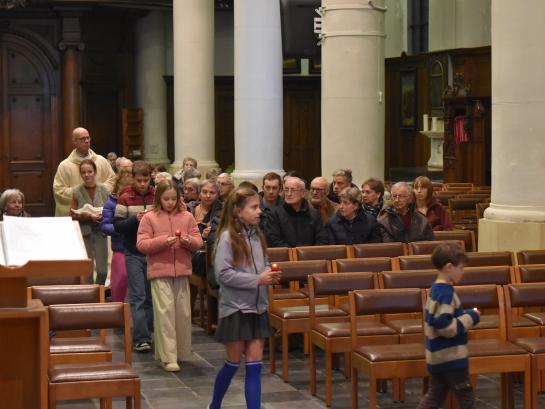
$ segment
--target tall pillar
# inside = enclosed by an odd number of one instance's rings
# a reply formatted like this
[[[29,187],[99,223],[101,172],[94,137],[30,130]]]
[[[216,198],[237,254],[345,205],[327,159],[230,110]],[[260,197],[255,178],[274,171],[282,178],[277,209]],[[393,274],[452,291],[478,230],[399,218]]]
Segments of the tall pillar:
[[[62,113],[63,145],[64,155],[67,156],[73,151],[72,135],[72,130],[81,125],[80,108],[80,51],[84,50],[84,44],[81,40],[80,13],[65,12],[60,9],[62,19],[62,39],[58,45],[59,48],[62,52]]]
[[[545,2],[538,0],[527,0],[524,5],[506,0],[494,0],[492,5],[492,201],[490,206],[485,212],[485,218],[479,221],[479,250],[516,250],[545,247],[545,191],[542,187],[542,181],[545,170],[543,155],[545,151],[545,123],[542,116],[545,111],[545,78],[541,70],[545,62],[545,55],[542,51],[545,35],[542,18],[545,13]]]
[[[165,164],[170,162],[167,156],[166,111],[166,89],[164,80],[166,55],[164,26],[165,22],[165,13],[160,11],[153,11],[137,21],[136,30],[136,88],[137,104],[144,110],[144,157],[148,162]]]
[[[261,0],[236,0],[234,11],[235,51],[235,170],[233,174],[236,180],[260,180],[265,173],[272,171],[282,174],[283,154],[283,112],[282,53],[279,1]]]
[[[384,0],[388,10],[385,16],[385,22],[384,24],[386,36],[385,43],[385,58],[399,57],[403,51],[407,52],[408,47],[407,40],[407,2],[403,0]]]
[[[190,156],[198,160],[198,166],[201,171],[218,166],[214,159],[215,130],[214,93],[214,2],[199,0],[185,0],[183,1],[173,1],[174,51],[174,124],[175,161],[172,167],[181,168],[184,157]]]
[[[329,177],[336,168],[352,168],[355,183],[360,183],[368,177],[384,178],[384,125],[385,117],[384,94],[384,12],[369,5],[367,0],[323,0],[322,33],[323,37],[322,48],[322,173]],[[384,0],[373,1],[375,7],[384,7]]]

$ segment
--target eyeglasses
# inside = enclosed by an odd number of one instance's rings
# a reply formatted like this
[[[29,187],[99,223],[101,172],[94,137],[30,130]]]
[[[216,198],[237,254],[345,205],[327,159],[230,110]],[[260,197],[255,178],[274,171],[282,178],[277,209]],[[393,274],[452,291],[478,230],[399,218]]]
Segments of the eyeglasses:
[[[404,199],[408,197],[408,195],[406,194],[392,194],[391,196],[393,200],[402,199]]]
[[[90,136],[86,136],[84,137],[77,137],[76,140],[84,142],[85,141],[90,141],[91,137],[90,139]]]
[[[326,188],[312,188],[312,186],[310,190],[313,192],[322,192],[326,191]]]
[[[295,193],[301,191],[301,189],[299,188],[285,188],[284,187],[283,192],[288,194]]]

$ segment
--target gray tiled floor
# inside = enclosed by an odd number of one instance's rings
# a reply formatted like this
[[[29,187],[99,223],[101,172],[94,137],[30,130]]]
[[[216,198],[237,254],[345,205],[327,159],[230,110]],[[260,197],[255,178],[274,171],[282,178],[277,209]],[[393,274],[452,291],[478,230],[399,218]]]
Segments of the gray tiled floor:
[[[195,409],[204,409],[209,402],[217,369],[223,364],[224,356],[223,346],[207,335],[201,328],[193,326],[193,355],[190,360],[181,364],[182,371],[176,374],[164,372],[154,360],[152,354],[133,354],[134,368],[140,375],[142,383],[142,409],[168,409],[172,408]],[[325,408],[323,401],[324,387],[323,360],[320,354],[318,358],[318,397],[312,397],[308,391],[308,361],[302,351],[296,350],[290,352],[290,382],[285,384],[278,375],[270,374],[267,353],[265,355],[262,377],[262,408],[269,409],[312,409]],[[476,409],[499,408],[498,377],[480,376],[478,381]],[[379,394],[378,406],[383,409],[411,409],[416,407],[421,396],[421,379],[407,381],[406,401],[402,403],[393,403],[389,394]],[[245,409],[244,388],[244,370],[242,366],[233,381],[223,403],[223,407],[231,409]],[[334,375],[334,394],[333,409],[350,408],[350,382],[344,378],[341,372],[336,371]],[[57,408],[68,409],[95,409],[99,407],[97,401],[61,402]],[[369,384],[364,380],[360,380],[359,408],[366,408],[368,403],[365,395]],[[122,336],[111,333],[107,336],[116,348],[116,358],[121,358]],[[516,407],[521,408],[521,387],[516,387]],[[125,408],[124,400],[116,399],[113,408]],[[545,408],[545,398],[541,397],[539,408]],[[281,367],[280,354],[277,353],[277,368]]]

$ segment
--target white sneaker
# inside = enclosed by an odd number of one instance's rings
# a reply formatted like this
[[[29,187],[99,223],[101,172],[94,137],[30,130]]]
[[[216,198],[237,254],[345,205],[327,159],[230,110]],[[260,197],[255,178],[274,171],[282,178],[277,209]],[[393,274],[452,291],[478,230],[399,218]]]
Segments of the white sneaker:
[[[178,372],[180,371],[180,367],[179,366],[176,362],[172,363],[167,363],[163,362],[162,365],[163,369],[168,372]]]

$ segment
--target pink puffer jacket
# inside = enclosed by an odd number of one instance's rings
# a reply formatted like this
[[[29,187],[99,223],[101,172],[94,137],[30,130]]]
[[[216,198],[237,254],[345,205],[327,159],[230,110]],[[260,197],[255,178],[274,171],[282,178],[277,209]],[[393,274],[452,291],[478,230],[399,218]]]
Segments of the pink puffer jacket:
[[[137,249],[148,257],[147,275],[149,279],[166,278],[191,275],[192,271],[192,253],[202,247],[203,242],[194,218],[189,212],[185,211],[168,213],[162,210],[158,212],[152,211],[147,212],[141,220],[138,230],[137,239]],[[172,247],[167,244],[167,237],[175,236],[175,230],[180,230],[182,239],[188,235],[189,243],[180,247]]]

